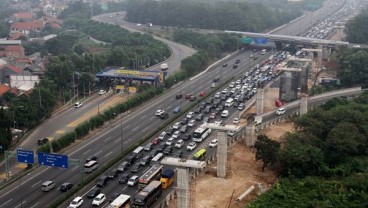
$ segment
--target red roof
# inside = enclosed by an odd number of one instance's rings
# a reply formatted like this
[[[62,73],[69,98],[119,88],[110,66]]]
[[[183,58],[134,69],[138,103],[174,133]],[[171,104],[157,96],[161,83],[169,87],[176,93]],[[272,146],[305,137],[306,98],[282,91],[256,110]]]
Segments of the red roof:
[[[21,46],[17,45],[9,45],[11,46],[7,46],[5,49],[5,51],[20,51],[25,49]]]
[[[15,23],[11,25],[11,29],[26,30],[38,29],[42,29],[44,26],[42,21],[33,21],[29,22],[15,22]]]
[[[10,90],[10,87],[6,85],[2,84],[1,86],[0,84],[0,96],[1,96],[5,93]]]
[[[7,64],[4,68],[6,67],[7,68],[13,71],[18,74],[22,73],[21,72],[21,69],[13,65],[9,64]]]
[[[16,40],[21,39],[19,38],[26,36],[22,33],[17,32],[15,33],[11,33],[10,36],[9,40]]]
[[[14,60],[18,63],[26,63],[31,64],[33,61],[31,59],[27,58],[17,58]]]
[[[18,13],[16,13],[14,14],[15,18],[20,19],[32,19],[33,17],[32,13],[22,12]]]

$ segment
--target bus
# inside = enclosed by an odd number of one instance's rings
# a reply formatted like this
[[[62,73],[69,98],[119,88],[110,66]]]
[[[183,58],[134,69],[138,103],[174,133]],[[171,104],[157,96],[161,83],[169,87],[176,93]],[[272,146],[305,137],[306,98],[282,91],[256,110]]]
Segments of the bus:
[[[136,194],[133,200],[132,205],[133,208],[143,208],[150,207],[154,202],[158,200],[162,193],[162,186],[160,181],[155,181],[155,180],[150,183],[142,190]]]
[[[151,167],[152,166],[159,163],[160,161],[164,155],[163,153],[158,153],[158,154],[154,156],[150,163]]]
[[[138,187],[140,189],[141,189],[145,188],[148,184],[154,180],[161,174],[163,167],[163,165],[159,164],[155,164],[149,169],[139,178]]]
[[[129,208],[131,203],[131,197],[128,195],[121,194],[106,207],[108,208]]]
[[[200,127],[196,129],[193,133],[193,141],[196,142],[201,142],[211,133],[211,129],[209,128],[204,128]]]
[[[93,160],[92,160],[88,162],[84,165],[84,172],[86,173],[90,173],[97,169],[99,166],[97,161]]]
[[[200,149],[195,155],[194,153],[193,159],[196,160],[204,160],[206,156],[206,150],[207,149],[204,148]]]

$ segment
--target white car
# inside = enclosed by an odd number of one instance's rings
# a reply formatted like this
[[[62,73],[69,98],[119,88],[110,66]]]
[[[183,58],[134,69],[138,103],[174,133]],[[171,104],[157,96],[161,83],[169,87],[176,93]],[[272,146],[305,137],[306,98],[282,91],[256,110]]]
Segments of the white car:
[[[233,119],[233,124],[239,124],[240,120],[240,119],[236,117],[236,118]]]
[[[218,120],[214,122],[214,124],[219,125],[220,125],[222,124],[222,120]]]
[[[227,90],[226,88],[222,90],[222,94],[226,94],[228,92],[228,88]]]
[[[155,114],[157,116],[159,116],[164,113],[164,110],[157,110]]]
[[[194,114],[194,112],[189,112],[186,116],[186,118],[190,119],[193,118]]]
[[[166,142],[165,144],[168,146],[171,146],[174,142],[175,139],[172,137],[170,137]]]
[[[216,147],[218,144],[218,140],[216,139],[214,139],[210,142],[209,147]]]
[[[233,88],[235,86],[235,82],[231,82],[229,86],[231,88]]]
[[[105,90],[99,90],[98,94],[101,95],[103,95],[107,93]]]
[[[175,148],[179,148],[183,147],[184,143],[184,141],[182,140],[178,140],[175,144]]]
[[[173,129],[178,130],[180,129],[181,125],[181,123],[180,122],[176,122],[173,126]]]
[[[166,136],[166,132],[164,131],[162,132],[161,132],[158,138],[161,140],[164,140]]]
[[[196,120],[192,119],[194,120],[190,120],[188,123],[188,127],[194,127],[196,123]]]
[[[225,118],[229,115],[229,111],[227,110],[223,110],[221,114],[221,117]]]
[[[196,146],[196,142],[192,142],[187,145],[187,150],[190,151],[194,150]]]
[[[70,204],[68,208],[76,208],[81,207],[84,201],[83,201],[82,197],[79,196],[75,198]]]
[[[235,135],[236,132],[234,131],[229,131],[228,130],[227,135],[231,137]]]
[[[92,205],[99,206],[104,202],[106,201],[106,198],[105,194],[101,193],[97,195],[94,199],[92,203]]]
[[[216,83],[212,83],[211,86],[211,88],[214,88],[218,85]]]
[[[286,109],[284,108],[280,108],[276,110],[276,115],[283,115],[286,111]]]
[[[78,108],[82,106],[84,104],[81,102],[76,102],[74,105],[75,108]]]
[[[175,131],[172,136],[172,137],[176,139],[180,137],[181,133],[180,131]]]
[[[138,183],[139,177],[140,176],[135,175],[133,176],[128,180],[127,185],[132,187],[136,185]]]

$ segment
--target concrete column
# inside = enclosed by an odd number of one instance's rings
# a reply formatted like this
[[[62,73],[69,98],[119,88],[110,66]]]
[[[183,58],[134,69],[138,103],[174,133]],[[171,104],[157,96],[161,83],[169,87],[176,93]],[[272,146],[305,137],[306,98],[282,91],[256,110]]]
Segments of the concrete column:
[[[189,170],[188,168],[184,168],[178,167],[177,172],[177,187],[178,185],[177,192],[177,208],[188,208],[190,203],[189,186]]]
[[[217,147],[217,177],[225,178],[226,176],[227,158],[227,147],[228,147],[226,131],[219,131],[221,130],[217,131],[218,144]]]
[[[319,70],[321,67],[323,55],[321,54],[323,54],[322,51],[323,47],[321,43],[320,45],[319,43],[318,48],[319,49],[321,50],[317,52],[318,54],[317,62],[317,66],[316,66]]]
[[[307,113],[308,109],[308,95],[303,93],[301,96],[300,103],[300,115],[302,115],[306,113]]]
[[[259,88],[257,89],[256,100],[256,114],[259,115],[263,113],[264,107],[264,90],[263,88]]]
[[[256,129],[255,125],[247,125],[246,128],[246,133],[245,140],[246,146],[253,146],[256,140]]]

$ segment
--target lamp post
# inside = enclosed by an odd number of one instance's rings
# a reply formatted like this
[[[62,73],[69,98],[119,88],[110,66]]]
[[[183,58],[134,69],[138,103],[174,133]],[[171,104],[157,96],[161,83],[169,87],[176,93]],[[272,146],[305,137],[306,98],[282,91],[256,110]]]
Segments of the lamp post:
[[[123,138],[123,116],[121,116],[120,132],[121,136],[120,134],[121,147],[121,151],[122,153],[124,149]]]

